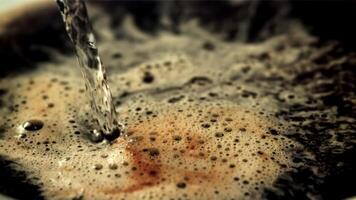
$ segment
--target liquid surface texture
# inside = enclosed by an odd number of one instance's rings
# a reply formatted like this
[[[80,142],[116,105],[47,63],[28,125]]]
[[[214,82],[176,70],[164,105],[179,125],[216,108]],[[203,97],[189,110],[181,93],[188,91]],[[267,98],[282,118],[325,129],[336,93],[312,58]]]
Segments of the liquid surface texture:
[[[39,187],[41,196],[46,199],[248,199],[321,199],[326,192],[323,184],[328,182],[328,178],[347,170],[351,162],[352,149],[354,145],[355,117],[353,110],[355,103],[353,67],[356,63],[355,54],[340,53],[335,43],[319,43],[319,38],[310,34],[299,21],[290,21],[286,32],[255,43],[248,43],[225,39],[221,33],[212,31],[194,19],[180,23],[178,31],[171,31],[169,22],[164,21],[159,30],[150,32],[130,14],[121,18],[120,25],[112,25],[117,17],[111,18],[107,11],[102,8],[92,12],[101,54],[106,63],[108,74],[107,80],[111,87],[113,102],[119,114],[118,119],[126,128],[127,134],[112,141],[93,142],[89,127],[95,126],[89,118],[92,112],[81,75],[76,66],[75,55],[63,53],[57,49],[45,50],[52,55],[51,60],[36,63],[36,67],[4,77],[0,81],[1,108],[0,115],[0,154],[2,159],[10,161],[12,170],[25,172],[28,182]]]

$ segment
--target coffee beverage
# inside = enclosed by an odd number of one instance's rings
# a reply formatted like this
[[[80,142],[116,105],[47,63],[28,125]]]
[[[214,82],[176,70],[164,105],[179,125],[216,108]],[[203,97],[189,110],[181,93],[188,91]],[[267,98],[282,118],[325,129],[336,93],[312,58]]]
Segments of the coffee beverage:
[[[162,14],[157,22],[149,21],[139,21],[141,10],[135,10],[130,3],[114,6],[110,3],[93,3],[90,8],[101,54],[107,68],[107,79],[111,89],[119,120],[126,126],[125,134],[110,141],[102,138],[95,138],[91,132],[93,125],[91,113],[90,100],[85,94],[84,83],[75,56],[70,50],[70,44],[65,52],[58,48],[42,47],[49,59],[35,63],[35,67],[28,70],[7,73],[0,81],[1,100],[0,115],[0,158],[9,162],[12,173],[24,171],[28,184],[38,186],[38,198],[53,199],[265,199],[288,198],[292,199],[323,198],[329,177],[334,177],[336,169],[347,171],[343,166],[352,166],[352,162],[337,156],[347,155],[354,146],[355,118],[354,111],[354,73],[351,66],[355,65],[355,55],[342,50],[336,43],[325,43],[316,35],[311,34],[301,22],[294,19],[283,19],[284,33],[271,34],[263,40],[252,42],[231,39],[226,41],[226,34],[214,30],[214,23],[204,24],[204,19],[191,17],[174,24],[174,17]],[[57,10],[58,35],[45,35],[55,38],[65,35]],[[153,18],[153,6],[142,3],[142,9],[149,8]],[[224,8],[246,6],[235,2]],[[113,9],[120,11],[123,16],[117,16]],[[187,3],[193,11],[195,6]]]

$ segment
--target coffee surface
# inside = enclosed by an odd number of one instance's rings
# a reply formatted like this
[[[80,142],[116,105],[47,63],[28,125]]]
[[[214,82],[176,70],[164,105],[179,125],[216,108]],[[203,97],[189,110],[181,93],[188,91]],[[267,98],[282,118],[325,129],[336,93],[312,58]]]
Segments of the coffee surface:
[[[0,155],[16,163],[12,167],[17,170],[26,172],[29,182],[40,186],[43,197],[50,199],[68,199],[73,198],[96,199],[260,199],[291,191],[296,195],[317,196],[316,181],[334,172],[331,168],[343,162],[334,163],[326,159],[334,154],[346,152],[353,144],[348,133],[353,131],[354,116],[341,109],[336,97],[330,96],[334,91],[333,84],[350,84],[346,80],[350,75],[347,66],[356,62],[352,55],[335,56],[332,52],[337,48],[334,44],[318,44],[318,38],[309,34],[299,22],[290,22],[288,32],[257,43],[247,43],[226,41],[202,27],[194,19],[181,24],[179,34],[163,30],[153,35],[138,28],[130,16],[125,17],[121,26],[122,38],[115,36],[110,25],[110,18],[103,12],[97,11],[95,24],[99,40],[98,45],[107,67],[108,80],[121,121],[126,125],[126,134],[111,142],[92,137],[90,133],[91,121],[89,101],[84,92],[84,83],[78,70],[75,56],[52,52],[55,61],[39,63],[36,69],[1,79],[1,113]],[[339,93],[353,105],[353,93]],[[299,182],[294,176],[299,173],[304,185],[299,187]],[[307,177],[313,180],[308,183]]]

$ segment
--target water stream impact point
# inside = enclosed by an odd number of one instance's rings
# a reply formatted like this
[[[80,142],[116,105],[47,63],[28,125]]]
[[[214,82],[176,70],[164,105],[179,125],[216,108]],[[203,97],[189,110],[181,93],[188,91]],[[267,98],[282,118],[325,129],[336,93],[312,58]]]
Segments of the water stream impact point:
[[[99,141],[103,137],[110,140],[114,139],[120,135],[123,131],[123,125],[117,121],[117,114],[112,100],[112,96],[107,81],[105,69],[100,58],[92,29],[88,16],[85,2],[81,0],[56,0],[64,21],[67,33],[75,48],[81,71],[85,81],[86,92],[90,100],[93,119],[98,127],[92,131],[92,137],[94,141]]]

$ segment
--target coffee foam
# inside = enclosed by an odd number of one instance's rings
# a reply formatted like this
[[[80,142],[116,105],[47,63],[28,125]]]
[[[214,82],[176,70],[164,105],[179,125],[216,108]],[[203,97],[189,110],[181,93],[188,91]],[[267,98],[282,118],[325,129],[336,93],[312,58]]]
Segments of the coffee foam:
[[[83,92],[81,76],[77,70],[74,57],[59,57],[57,63],[45,63],[33,72],[2,80],[2,87],[7,88],[9,92],[5,97],[7,104],[1,111],[7,116],[3,122],[6,132],[0,142],[0,153],[18,164],[16,168],[27,172],[31,181],[40,185],[44,196],[49,199],[65,199],[82,197],[86,199],[167,199],[171,198],[194,199],[260,199],[265,188],[271,187],[278,176],[293,169],[297,165],[292,162],[293,152],[302,147],[281,134],[288,129],[288,123],[279,120],[272,114],[279,108],[271,97],[261,95],[269,86],[248,83],[252,77],[251,72],[243,72],[248,65],[250,71],[261,71],[265,75],[284,72],[266,68],[264,62],[254,57],[272,49],[277,45],[286,41],[290,37],[308,43],[314,39],[307,35],[297,36],[289,35],[274,38],[258,45],[234,44],[227,44],[215,38],[213,42],[219,48],[213,52],[202,50],[201,45],[212,37],[199,29],[199,36],[193,35],[177,36],[165,33],[158,37],[152,37],[139,44],[142,48],[129,48],[130,42],[124,41],[115,42],[103,39],[103,54],[108,66],[114,96],[118,96],[117,101],[120,120],[127,125],[126,136],[119,138],[110,144],[105,143],[93,144],[88,138],[88,129],[86,125],[90,123],[90,116],[86,115],[88,102]],[[34,132],[25,131],[21,126],[29,119],[43,120],[44,128]],[[125,49],[124,59],[119,62],[109,56],[113,54],[115,45],[122,45],[121,49]],[[279,63],[293,62],[293,58],[299,55],[296,49],[292,49],[284,60],[273,54]],[[144,81],[148,72],[152,76],[150,81]],[[120,64],[132,67],[115,67]],[[13,108],[10,113],[7,108]]]
[[[215,102],[196,104],[183,104],[171,106],[167,103],[145,102],[150,106],[152,114],[148,115],[143,111],[136,114],[128,111],[141,104],[131,105],[121,111],[121,115],[128,125],[127,135],[116,140],[112,145],[104,144],[92,144],[80,134],[75,134],[76,129],[70,121],[77,118],[70,108],[77,109],[86,101],[72,84],[71,78],[65,78],[71,82],[65,85],[62,78],[53,78],[51,73],[41,75],[37,75],[29,90],[25,87],[15,91],[28,101],[24,106],[18,107],[20,114],[13,123],[19,124],[29,119],[41,119],[45,125],[42,129],[34,133],[13,128],[2,142],[1,153],[18,162],[20,168],[30,172],[32,177],[37,177],[43,186],[45,197],[57,199],[82,196],[86,198],[120,198],[133,199],[151,196],[155,199],[181,196],[185,198],[203,199],[212,198],[258,198],[264,187],[271,185],[276,177],[291,166],[290,156],[287,150],[295,143],[283,137],[271,135],[270,127],[276,127],[276,123],[249,109],[226,102]],[[22,77],[13,82],[32,81]],[[49,101],[54,107],[48,108]],[[19,136],[26,133],[24,138]]]

